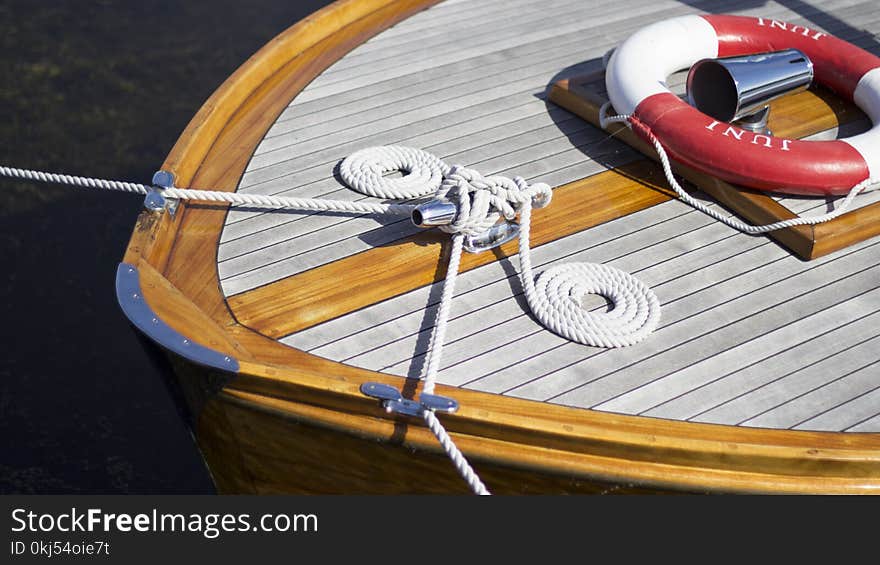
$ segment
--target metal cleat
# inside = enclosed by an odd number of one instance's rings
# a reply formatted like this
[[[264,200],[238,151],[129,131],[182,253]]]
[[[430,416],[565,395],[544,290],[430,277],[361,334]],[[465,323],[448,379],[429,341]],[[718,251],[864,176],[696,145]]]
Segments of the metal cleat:
[[[161,170],[154,173],[152,180],[152,188],[145,198],[144,203],[145,209],[158,213],[164,212],[167,208],[172,217],[175,215],[179,202],[177,199],[164,196],[164,189],[173,188],[175,179],[174,174],[168,171]]]
[[[411,416],[421,417],[425,410],[453,413],[458,410],[458,403],[453,399],[438,395],[423,393],[419,396],[418,401],[405,399],[397,389],[387,384],[372,382],[362,384],[360,390],[364,395],[381,400],[382,407],[389,413],[396,413]]]

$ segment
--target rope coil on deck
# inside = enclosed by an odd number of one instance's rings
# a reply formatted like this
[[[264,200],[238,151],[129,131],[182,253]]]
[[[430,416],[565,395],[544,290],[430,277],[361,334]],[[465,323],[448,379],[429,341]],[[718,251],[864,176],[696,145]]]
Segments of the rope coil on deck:
[[[403,146],[390,145],[374,147],[358,151],[345,158],[340,164],[339,173],[344,182],[352,189],[376,198],[404,200],[417,198],[435,193],[441,185],[445,175],[449,172],[449,166],[432,154],[414,148]],[[385,175],[397,171],[404,173],[401,177],[394,178]]]

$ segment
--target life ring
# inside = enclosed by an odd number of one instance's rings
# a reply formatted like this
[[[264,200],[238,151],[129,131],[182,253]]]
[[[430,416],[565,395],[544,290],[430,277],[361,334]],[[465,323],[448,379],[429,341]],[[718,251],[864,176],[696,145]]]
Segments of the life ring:
[[[691,15],[664,20],[641,29],[621,44],[613,53],[606,68],[606,85],[610,100],[616,112],[629,115],[633,130],[647,141],[653,133],[673,159],[729,182],[761,190],[810,195],[844,194],[857,184],[871,177],[880,177],[880,58],[843,40],[803,26],[764,18],[724,15]],[[756,134],[713,119],[684,102],[665,86],[668,75],[691,66],[700,59],[733,56],[780,50],[798,48],[812,60],[816,81],[854,103],[867,114],[874,126],[868,131],[852,137],[829,141],[804,141]]]

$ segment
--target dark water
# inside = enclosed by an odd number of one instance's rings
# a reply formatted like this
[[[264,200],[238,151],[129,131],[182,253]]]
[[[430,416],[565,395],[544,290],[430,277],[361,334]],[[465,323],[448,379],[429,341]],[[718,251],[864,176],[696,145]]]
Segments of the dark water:
[[[162,369],[155,366],[117,306],[114,294],[114,276],[141,205],[140,197],[0,180],[0,352],[0,493],[211,493],[213,485],[189,431],[168,390]],[[135,1],[59,1],[3,0],[0,11],[0,163],[11,166],[147,183],[202,102],[251,54],[286,27],[329,2],[269,0]]]

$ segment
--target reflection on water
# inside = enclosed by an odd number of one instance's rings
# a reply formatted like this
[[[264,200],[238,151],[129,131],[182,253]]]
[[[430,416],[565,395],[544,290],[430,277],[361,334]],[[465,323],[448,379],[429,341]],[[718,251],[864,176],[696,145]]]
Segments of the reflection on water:
[[[0,279],[0,319],[3,323],[0,368],[0,493],[213,492],[210,478],[163,381],[165,375],[153,365],[114,301],[114,276],[141,204],[136,196],[0,181],[0,245],[3,275]],[[5,0],[0,6],[0,164],[147,183],[199,106],[233,70],[276,33],[328,2],[267,0],[140,1],[106,0],[100,2]]]

